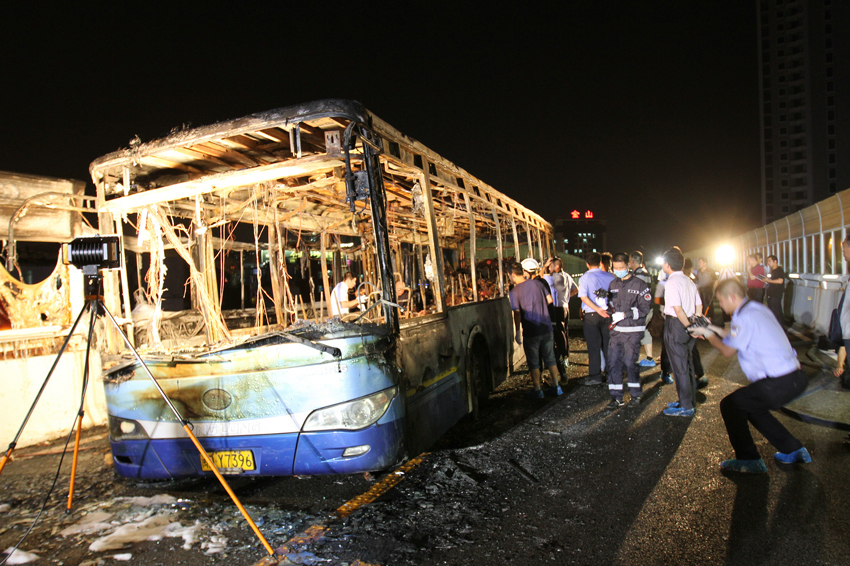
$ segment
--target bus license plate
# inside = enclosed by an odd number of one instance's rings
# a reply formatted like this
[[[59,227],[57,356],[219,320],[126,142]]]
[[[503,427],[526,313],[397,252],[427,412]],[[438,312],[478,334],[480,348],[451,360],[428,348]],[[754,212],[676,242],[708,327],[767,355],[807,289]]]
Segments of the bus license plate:
[[[232,451],[210,452],[209,455],[216,467],[221,471],[230,471],[234,470],[251,471],[255,470],[256,466],[252,451],[248,450],[242,450],[240,451]],[[201,466],[203,471],[212,471],[203,457],[201,457]]]

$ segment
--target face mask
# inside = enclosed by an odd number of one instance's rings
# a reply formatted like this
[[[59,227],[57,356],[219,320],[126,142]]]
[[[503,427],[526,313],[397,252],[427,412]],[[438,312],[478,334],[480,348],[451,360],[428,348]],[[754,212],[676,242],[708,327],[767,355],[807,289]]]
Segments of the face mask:
[[[629,271],[630,270],[614,270],[613,272],[617,278],[623,278],[628,275]]]

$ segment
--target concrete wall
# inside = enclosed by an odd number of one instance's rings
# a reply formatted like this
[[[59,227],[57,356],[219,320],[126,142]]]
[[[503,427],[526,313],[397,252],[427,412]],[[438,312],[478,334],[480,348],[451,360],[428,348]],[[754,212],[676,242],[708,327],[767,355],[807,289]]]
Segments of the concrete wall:
[[[29,421],[18,443],[18,447],[28,446],[67,435],[75,421],[80,402],[85,352],[83,348],[79,347],[74,351],[69,351],[63,355]],[[0,390],[0,405],[3,409],[3,415],[0,419],[0,441],[3,451],[15,437],[48,373],[56,357],[52,355],[13,359],[0,361],[0,374],[5,382]],[[93,350],[89,360],[90,370],[90,380],[84,407],[85,412],[83,428],[106,424],[106,407],[102,382],[101,357]]]

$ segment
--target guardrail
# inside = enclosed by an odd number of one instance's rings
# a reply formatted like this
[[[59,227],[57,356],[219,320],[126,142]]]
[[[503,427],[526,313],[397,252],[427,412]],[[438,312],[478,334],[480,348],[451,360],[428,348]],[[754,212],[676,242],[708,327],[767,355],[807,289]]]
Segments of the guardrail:
[[[838,305],[842,293],[850,279],[850,275],[818,274],[807,273],[799,274],[793,273],[789,275],[790,284],[786,285],[783,307],[786,317],[792,318],[794,322],[821,334],[825,334],[828,329],[832,312]]]

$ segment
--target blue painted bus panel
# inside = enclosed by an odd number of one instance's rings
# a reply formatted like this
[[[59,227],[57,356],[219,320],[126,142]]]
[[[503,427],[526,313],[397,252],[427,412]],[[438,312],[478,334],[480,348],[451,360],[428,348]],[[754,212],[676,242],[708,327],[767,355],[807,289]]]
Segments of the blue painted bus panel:
[[[416,431],[416,438],[417,444],[413,446],[415,451],[424,450],[439,438],[468,412],[464,384],[459,374],[455,371],[422,391],[418,392],[407,399],[407,410],[409,423],[412,430]]]
[[[388,410],[376,424],[358,431],[343,431],[301,432],[296,453],[293,474],[300,475],[341,474],[380,470],[385,469],[398,461],[403,446],[404,428],[404,401],[398,394],[393,400]],[[345,448],[369,445],[371,449],[366,454],[350,457],[342,457]]]
[[[132,440],[111,443],[116,470],[121,476],[149,479],[164,479],[213,474],[202,471],[200,454],[190,439]],[[200,440],[202,445],[208,452],[231,450],[251,450],[255,461],[256,469],[238,475],[260,475],[283,476],[292,474],[293,461],[297,444],[298,434],[210,438]]]

